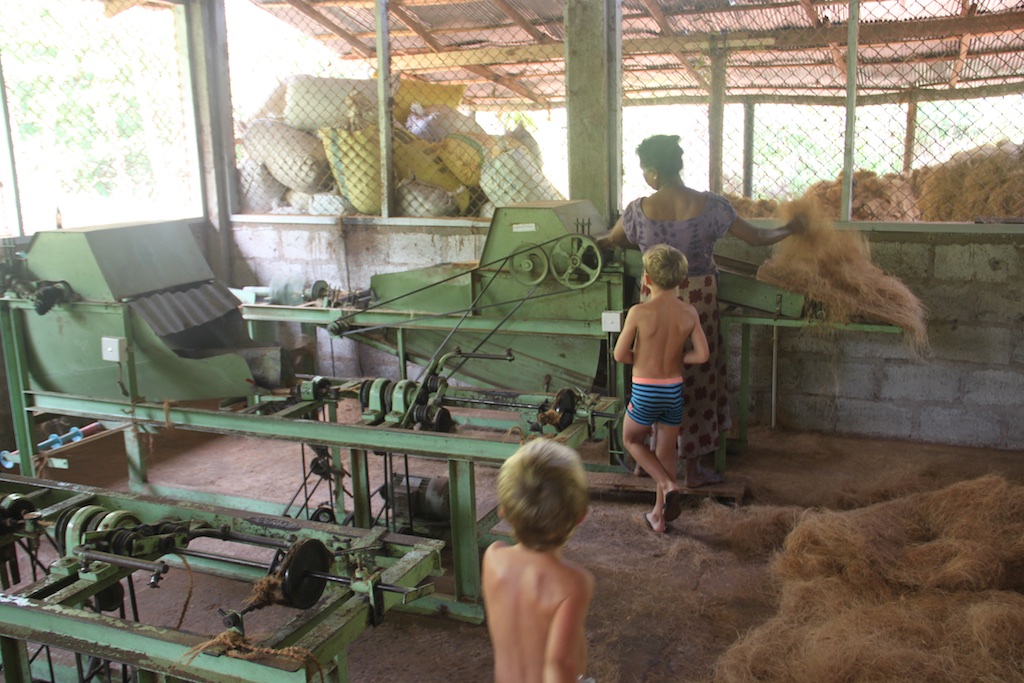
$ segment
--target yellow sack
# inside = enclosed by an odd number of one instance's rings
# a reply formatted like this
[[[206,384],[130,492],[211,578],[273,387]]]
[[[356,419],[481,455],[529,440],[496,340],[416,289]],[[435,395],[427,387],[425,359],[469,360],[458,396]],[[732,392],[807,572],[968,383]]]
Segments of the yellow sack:
[[[454,85],[426,82],[412,79],[400,78],[395,96],[392,115],[394,121],[404,126],[409,115],[413,103],[418,103],[425,107],[435,105],[445,105],[456,109],[461,103],[466,85]]]
[[[361,214],[381,215],[382,194],[380,152],[378,128],[374,125],[351,131],[344,128],[323,128],[319,130],[332,174],[338,187],[339,193],[348,199]]]
[[[445,136],[440,148],[440,157],[447,168],[464,184],[471,187],[479,187],[481,170],[484,163],[498,154],[501,150],[497,140],[489,134],[473,133],[453,133]]]
[[[399,180],[412,179],[443,189],[453,194],[460,211],[464,213],[468,208],[471,198],[468,189],[445,165],[440,156],[441,144],[432,144],[414,135],[403,128],[396,126],[393,132],[394,154],[393,160],[396,174]]]

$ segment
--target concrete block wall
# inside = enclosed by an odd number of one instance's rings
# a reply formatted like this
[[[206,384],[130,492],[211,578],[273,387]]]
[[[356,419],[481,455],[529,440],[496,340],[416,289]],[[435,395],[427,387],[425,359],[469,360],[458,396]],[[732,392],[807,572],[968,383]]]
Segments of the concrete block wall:
[[[796,429],[956,445],[1024,449],[1024,427],[1019,406],[1024,398],[1024,243],[1014,234],[986,233],[981,228],[965,227],[962,232],[868,232],[874,264],[903,281],[927,306],[930,348],[917,356],[898,334],[819,329],[780,329],[776,417],[779,425]],[[770,424],[772,411],[771,373],[772,353],[772,328],[754,327],[751,339],[752,423]],[[757,264],[769,253],[728,238],[718,245],[722,254]],[[731,381],[738,387],[739,330],[731,331]],[[734,411],[739,393],[733,390]]]
[[[905,282],[929,309],[930,348],[918,357],[898,334],[807,328],[780,328],[776,423],[793,429],[960,445],[1024,449],[1024,424],[1018,406],[1024,398],[1024,287],[1021,240],[1011,234],[976,232],[869,232],[874,263]],[[309,219],[305,222],[248,222],[235,224],[234,286],[268,283],[280,276],[325,280],[335,288],[356,290],[368,287],[373,274],[477,259],[485,243],[487,224],[483,221],[420,225],[372,220]],[[323,329],[317,335],[321,373],[345,377],[395,375],[394,357],[351,342],[330,339]],[[772,329],[755,326],[751,343],[751,424],[771,423]],[[719,243],[719,253],[753,263],[761,263],[769,253],[729,238]],[[739,328],[730,334],[733,413],[738,407]]]
[[[417,225],[406,221],[394,225],[377,219],[347,219],[308,217],[286,221],[247,220],[233,224],[234,243],[232,287],[269,286],[277,278],[298,279],[307,286],[316,280],[325,280],[334,290],[355,291],[369,288],[371,276],[379,273],[398,272],[444,263],[458,263],[476,260],[483,248],[488,224],[486,220],[463,220],[450,224]],[[315,331],[319,373],[340,377],[395,376],[395,357],[349,340],[333,338],[322,327]],[[280,326],[278,341],[287,348],[304,343],[298,326]]]

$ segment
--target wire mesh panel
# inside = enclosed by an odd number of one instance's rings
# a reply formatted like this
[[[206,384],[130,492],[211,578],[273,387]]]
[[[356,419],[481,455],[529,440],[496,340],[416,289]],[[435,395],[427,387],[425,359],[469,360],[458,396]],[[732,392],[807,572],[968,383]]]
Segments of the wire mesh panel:
[[[712,6],[662,0],[625,0],[623,7],[623,94],[628,109],[624,114],[624,140],[630,140],[631,124],[648,132],[680,135],[684,143],[686,182],[702,187],[692,173],[693,163],[705,164],[702,140],[707,139],[708,187],[725,193],[744,216],[773,216],[779,202],[811,194],[834,217],[839,217],[844,162],[849,7],[844,3],[810,1],[798,3],[733,2]],[[856,221],[938,221],[1015,220],[1024,214],[1024,175],[1020,153],[1024,74],[1021,52],[1024,20],[1020,7],[1003,0],[981,3],[925,0],[889,1],[859,3],[851,217]],[[630,144],[625,144],[625,198],[641,184]],[[691,129],[689,110],[708,111],[707,135]]]
[[[405,215],[438,215],[433,197],[438,186],[453,196],[454,206],[442,212],[489,216],[494,207],[527,201],[562,199],[568,182],[564,154],[550,153],[565,148],[564,118],[551,110],[564,108],[564,73],[561,8],[551,17],[538,13],[538,3],[509,0],[485,2],[395,4],[391,8],[392,38],[392,74],[397,84],[395,112],[396,138],[395,146],[398,213]],[[447,174],[418,173],[415,164],[402,165],[401,156],[436,155]],[[556,143],[542,145],[537,137]]]
[[[428,217],[489,215],[498,204],[563,198],[567,187],[561,12],[550,18],[537,13],[531,3],[502,0],[491,2],[430,3],[414,1],[390,4],[387,22],[390,45],[389,107],[385,110],[391,125],[391,178],[395,215]],[[235,0],[228,17],[233,97],[239,133],[239,165],[244,211],[381,214],[384,208],[381,148],[381,116],[374,73],[377,65],[374,3],[282,2]],[[286,49],[265,68],[257,60],[241,59],[243,41],[253,40],[234,18],[255,6],[278,19],[282,36],[294,29],[311,39],[328,54],[301,63]],[[265,105],[239,112],[244,91],[238,75],[251,73],[268,94]],[[273,42],[257,39],[260,51]]]
[[[202,215],[198,159],[187,57],[185,51],[183,9],[169,5],[151,6],[78,0],[39,0],[0,3],[0,54],[11,148],[1,160],[3,188],[4,234],[32,233],[42,229],[190,217]]]
[[[246,213],[340,214],[356,212],[347,195],[339,192],[330,166],[331,140],[324,141],[321,130],[350,125],[354,121],[377,120],[377,87],[373,75],[375,61],[371,59],[374,39],[372,17],[368,26],[353,27],[352,44],[363,47],[339,53],[334,44],[337,39],[316,17],[294,12],[286,3],[274,3],[260,8],[248,0],[226,0],[225,6],[232,105],[235,129],[239,185],[239,212]],[[377,137],[367,136],[366,143],[378,147]],[[374,177],[379,195],[379,164]]]
[[[565,197],[568,190],[564,0],[406,0],[388,3],[389,64],[386,104],[378,105],[376,7],[368,0],[225,0],[241,211],[251,213],[383,213],[383,174],[394,191],[393,214],[412,216],[487,216],[495,204]],[[0,168],[2,207],[8,232],[55,226],[58,208],[65,226],[200,214],[199,178],[186,50],[184,6],[178,3],[119,0],[45,0],[32,3],[0,2],[0,54],[12,151]],[[685,182],[724,193],[750,217],[773,215],[778,202],[812,193],[838,218],[847,105],[848,4],[811,0],[799,3],[740,0],[709,5],[677,0],[622,0],[624,198],[646,193],[633,153],[638,142],[651,133],[677,133],[685,145]],[[1017,220],[1024,211],[1019,170],[1024,84],[1024,11],[1008,0],[966,4],[961,0],[876,0],[859,4],[852,212],[854,220],[929,221]],[[389,155],[381,159],[381,137],[390,138]]]
[[[858,117],[874,121],[875,126],[858,125],[857,168],[863,179],[854,201],[866,218],[909,220],[973,222],[978,219],[1010,220],[1024,216],[1024,170],[1017,147],[1023,140],[1019,112],[1024,100],[1024,75],[1021,71],[1022,24],[1018,5],[1001,1],[976,3],[915,1],[864,4],[858,63],[858,93],[867,106],[858,107]],[[893,42],[884,27],[898,21],[902,39]]]

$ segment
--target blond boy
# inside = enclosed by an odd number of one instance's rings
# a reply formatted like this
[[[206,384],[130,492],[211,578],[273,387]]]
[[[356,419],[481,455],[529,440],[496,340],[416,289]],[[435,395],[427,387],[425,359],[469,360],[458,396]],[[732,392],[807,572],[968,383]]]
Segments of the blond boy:
[[[581,460],[575,451],[549,439],[534,439],[523,446],[501,466],[497,483],[499,514],[511,524],[517,542],[515,546],[499,541],[489,546],[483,558],[483,592],[487,622],[494,652],[494,679],[496,683],[574,683],[586,673],[587,656],[584,623],[594,592],[594,578],[588,570],[561,557],[561,549],[586,514],[588,506],[588,486]]]
[[[651,291],[650,299],[630,308],[614,350],[616,362],[632,364],[632,391],[623,426],[623,439],[626,449],[636,461],[657,483],[654,510],[643,514],[643,520],[652,531],[665,533],[667,523],[681,515],[681,496],[676,480],[676,445],[681,426],[684,400],[682,364],[701,364],[708,360],[709,348],[695,307],[677,298],[677,285],[686,276],[688,265],[684,254],[671,246],[660,244],[647,249],[643,257],[644,269],[643,282]],[[655,452],[643,442],[650,433],[652,425],[656,425]]]

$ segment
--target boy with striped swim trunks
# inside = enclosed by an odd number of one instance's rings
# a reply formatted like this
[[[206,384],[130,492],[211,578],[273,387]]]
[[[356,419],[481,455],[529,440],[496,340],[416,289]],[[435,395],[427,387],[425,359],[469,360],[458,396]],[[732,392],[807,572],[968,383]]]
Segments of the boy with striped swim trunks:
[[[663,534],[667,528],[666,523],[675,519],[681,514],[682,499],[676,479],[677,471],[676,443],[682,423],[683,391],[682,364],[702,364],[709,358],[709,348],[695,307],[677,298],[677,285],[686,275],[688,266],[686,258],[678,249],[660,243],[645,251],[643,282],[651,291],[651,298],[630,308],[613,351],[616,362],[632,364],[632,391],[623,425],[623,441],[628,452],[657,484],[654,510],[643,514],[643,520],[652,531]],[[643,442],[656,424],[655,453]]]

